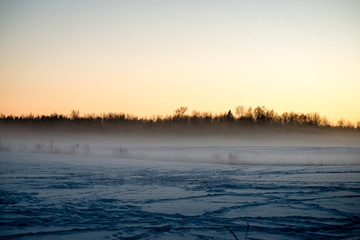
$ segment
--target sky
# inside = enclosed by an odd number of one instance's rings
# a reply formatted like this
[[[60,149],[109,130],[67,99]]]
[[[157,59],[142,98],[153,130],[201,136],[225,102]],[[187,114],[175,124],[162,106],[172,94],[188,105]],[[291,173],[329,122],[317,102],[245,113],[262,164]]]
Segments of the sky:
[[[239,104],[246,107],[265,106],[278,112],[319,112],[335,124],[341,117],[354,123],[360,120],[360,0],[311,0],[295,1],[291,0],[223,1],[203,0],[159,1],[147,0],[118,1],[66,0],[0,0],[0,112],[6,115],[68,113],[75,108],[82,113],[124,112],[140,116],[164,115],[171,114],[180,106],[187,106],[190,112],[194,110],[217,113],[235,109]]]

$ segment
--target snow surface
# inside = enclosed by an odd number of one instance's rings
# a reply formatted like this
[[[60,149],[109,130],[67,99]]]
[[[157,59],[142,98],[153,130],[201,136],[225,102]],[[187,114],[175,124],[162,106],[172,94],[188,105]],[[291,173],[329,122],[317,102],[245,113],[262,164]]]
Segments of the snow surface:
[[[0,239],[7,239],[235,239],[233,233],[240,239],[333,239],[337,238],[360,239],[360,147],[316,147],[212,146],[152,146],[146,145],[110,146],[90,145],[90,151],[86,151],[80,146],[76,146],[74,151],[52,153],[47,150],[34,152],[30,147],[26,149],[12,145],[12,152],[0,152]],[[64,151],[67,144],[56,146]]]

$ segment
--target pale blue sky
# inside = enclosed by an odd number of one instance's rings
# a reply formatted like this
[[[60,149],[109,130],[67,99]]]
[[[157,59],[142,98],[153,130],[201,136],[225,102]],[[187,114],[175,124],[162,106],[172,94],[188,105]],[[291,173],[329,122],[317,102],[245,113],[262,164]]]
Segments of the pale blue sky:
[[[360,70],[360,1],[284,1],[93,1],[2,1],[0,7],[0,111],[6,114],[68,112],[75,108],[84,113],[99,112],[126,112],[138,115],[169,114],[179,106],[188,106],[190,110],[210,111],[217,112],[233,109],[238,105],[252,106],[264,105],[279,112],[287,111],[304,112],[317,111],[336,122],[341,117],[354,121],[360,120],[359,104]]]

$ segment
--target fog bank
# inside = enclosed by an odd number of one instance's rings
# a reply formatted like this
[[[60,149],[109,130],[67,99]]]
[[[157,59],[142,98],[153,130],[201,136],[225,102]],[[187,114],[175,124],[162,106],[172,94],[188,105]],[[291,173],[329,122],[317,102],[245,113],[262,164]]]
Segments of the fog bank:
[[[326,130],[320,129],[299,128],[289,129],[254,128],[250,129],[229,129],[206,131],[202,129],[159,129],[145,130],[139,129],[123,131],[87,131],[83,129],[39,128],[6,127],[2,126],[0,130],[0,152],[19,152],[31,154],[48,154],[50,158],[54,156],[80,156],[85,159],[111,159],[115,161],[122,159],[210,163],[223,164],[243,164],[316,165],[360,165],[360,132]]]

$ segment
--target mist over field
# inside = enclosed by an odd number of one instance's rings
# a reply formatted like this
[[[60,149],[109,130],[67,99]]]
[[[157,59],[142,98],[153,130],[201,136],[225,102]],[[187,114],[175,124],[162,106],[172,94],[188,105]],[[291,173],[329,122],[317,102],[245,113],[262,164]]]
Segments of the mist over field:
[[[0,238],[5,239],[192,239],[306,239],[355,238],[359,236],[360,203],[360,157],[359,132],[347,129],[291,128],[270,128],[266,127],[209,129],[203,128],[163,128],[113,127],[95,128],[72,125],[23,125],[1,124],[0,129],[0,210]]]
[[[2,149],[14,152],[43,153],[50,154],[90,156],[135,159],[148,159],[166,161],[202,162],[224,164],[268,164],[313,165],[356,165],[360,163],[359,151],[360,145],[359,132],[340,129],[332,129],[289,127],[278,127],[274,128],[261,126],[238,128],[227,127],[218,129],[197,127],[187,128],[183,126],[158,128],[120,127],[113,125],[101,129],[92,127],[83,127],[76,125],[70,126],[58,123],[53,125],[35,126],[18,124],[12,125],[3,124],[0,128],[1,132],[0,138]]]

